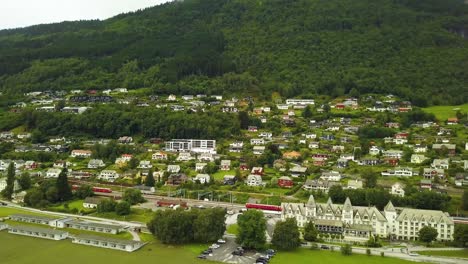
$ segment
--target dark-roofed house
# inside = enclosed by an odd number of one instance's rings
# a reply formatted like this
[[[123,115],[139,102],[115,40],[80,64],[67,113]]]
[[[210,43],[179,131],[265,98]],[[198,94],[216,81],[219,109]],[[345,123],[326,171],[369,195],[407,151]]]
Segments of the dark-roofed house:
[[[105,248],[124,251],[131,252],[135,251],[144,246],[144,242],[130,240],[126,240],[104,237],[88,235],[78,235],[72,238],[72,242],[78,244],[86,245]]]
[[[69,234],[65,231],[54,230],[54,229],[43,228],[32,226],[28,226],[14,225],[16,226],[11,226],[8,228],[8,232],[12,234],[16,234],[21,235],[41,238],[55,240],[62,240],[67,238]]]

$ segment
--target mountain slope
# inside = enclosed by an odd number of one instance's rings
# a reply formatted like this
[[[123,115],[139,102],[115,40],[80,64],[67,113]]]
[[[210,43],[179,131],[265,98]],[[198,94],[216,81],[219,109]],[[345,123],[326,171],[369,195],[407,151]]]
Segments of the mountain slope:
[[[134,13],[120,15],[105,21],[85,21],[36,26],[23,29],[0,31],[0,88],[5,91],[17,92],[51,89],[102,89],[120,87],[136,88],[149,87],[156,93],[250,93],[269,98],[272,92],[277,91],[284,96],[315,96],[319,94],[338,96],[349,93],[394,93],[423,106],[429,104],[456,104],[468,101],[468,41],[460,36],[468,30],[467,6],[457,0],[270,0],[188,0],[166,4]]]

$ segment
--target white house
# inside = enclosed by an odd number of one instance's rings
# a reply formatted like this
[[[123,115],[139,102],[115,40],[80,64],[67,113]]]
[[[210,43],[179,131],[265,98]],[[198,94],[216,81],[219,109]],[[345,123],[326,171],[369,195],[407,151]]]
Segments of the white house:
[[[231,160],[221,160],[220,166],[220,170],[225,171],[229,171],[231,167]]]
[[[399,183],[394,183],[396,184],[393,184],[391,188],[391,192],[389,192],[393,195],[396,195],[402,197],[404,197],[405,193],[403,186]]]
[[[449,169],[449,159],[434,159],[431,165],[432,168],[443,169]]]
[[[138,168],[143,169],[151,169],[153,166],[150,161],[146,160],[141,160],[143,161],[140,161]]]
[[[194,159],[189,152],[180,152],[177,158],[175,159],[178,161],[189,161]]]
[[[195,171],[199,172],[202,171],[203,171],[203,170],[207,165],[207,163],[196,163],[195,166]]]
[[[265,150],[265,146],[253,146],[253,154],[256,155],[261,155],[263,154]]]
[[[263,145],[265,144],[265,140],[262,138],[254,138],[250,140],[251,145]]]
[[[92,153],[92,151],[88,150],[72,150],[71,155],[69,156],[76,158],[87,158],[91,157]]]
[[[411,177],[417,175],[411,168],[405,168],[399,167],[392,170],[388,170],[381,172],[381,175],[384,176],[404,177]]]
[[[105,167],[105,163],[102,160],[98,159],[93,159],[88,162],[88,166],[86,166],[90,169],[95,169],[103,167]]]
[[[330,171],[328,172],[323,172],[320,177],[320,179],[327,181],[332,181],[337,182],[341,180],[342,178],[342,174],[336,171]]]
[[[46,173],[46,178],[58,178],[60,173],[62,172],[62,170],[57,168],[50,168]]]
[[[212,153],[200,153],[202,154],[198,155],[198,159],[199,161],[212,162],[214,161],[214,157]]]
[[[262,186],[262,180],[261,176],[257,175],[254,175],[252,174],[247,177],[246,184],[249,186]]]
[[[418,154],[412,154],[411,159],[411,161],[410,162],[415,164],[419,164],[423,162],[427,159],[424,155]]]
[[[179,173],[181,169],[179,165],[168,165],[167,170],[167,172],[172,173]]]
[[[98,179],[99,179],[107,181],[112,182],[119,178],[121,176],[114,170],[104,170],[99,174]]]
[[[157,152],[152,154],[152,159],[155,160],[167,160],[168,157],[166,153],[162,152]]]
[[[195,178],[192,180],[200,182],[202,184],[209,183],[210,181],[210,176],[207,174],[197,174]]]

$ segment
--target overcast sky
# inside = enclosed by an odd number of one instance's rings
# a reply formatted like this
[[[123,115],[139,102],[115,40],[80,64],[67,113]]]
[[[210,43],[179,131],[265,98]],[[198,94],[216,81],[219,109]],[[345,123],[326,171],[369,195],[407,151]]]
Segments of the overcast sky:
[[[38,24],[77,20],[100,19],[105,19],[124,12],[134,11],[143,8],[157,5],[161,3],[168,2],[168,0],[0,0],[0,29],[23,27]]]

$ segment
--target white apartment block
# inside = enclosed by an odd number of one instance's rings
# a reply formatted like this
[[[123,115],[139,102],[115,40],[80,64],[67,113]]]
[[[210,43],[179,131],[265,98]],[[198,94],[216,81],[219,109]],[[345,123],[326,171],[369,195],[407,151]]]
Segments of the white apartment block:
[[[174,139],[171,141],[166,142],[166,151],[179,152],[186,152],[205,153],[209,153],[216,154],[216,140],[208,140],[188,139]]]
[[[314,223],[319,232],[339,234],[343,235],[345,241],[365,243],[371,235],[382,237],[388,237],[400,240],[416,240],[420,229],[425,226],[430,226],[435,228],[438,232],[437,240],[442,241],[453,241],[454,225],[453,221],[448,214],[441,211],[431,210],[424,210],[404,208],[395,208],[390,200],[383,211],[379,211],[375,206],[370,207],[360,206],[353,206],[349,198],[347,198],[344,204],[335,204],[329,199],[327,203],[316,203],[312,194],[307,203],[282,203],[282,220],[289,218],[296,218],[299,227],[304,227],[310,220]]]

